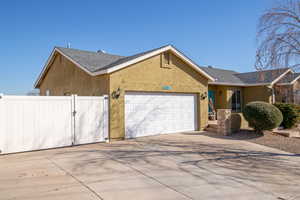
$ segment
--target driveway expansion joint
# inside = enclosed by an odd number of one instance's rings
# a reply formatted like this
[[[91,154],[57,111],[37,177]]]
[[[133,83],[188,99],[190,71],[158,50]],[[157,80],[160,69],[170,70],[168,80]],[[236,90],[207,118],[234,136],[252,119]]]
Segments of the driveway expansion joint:
[[[82,181],[80,180],[76,177],[70,173],[62,167],[52,160],[50,158],[46,157],[47,161],[48,159],[52,164],[65,173],[71,177],[77,182],[84,187],[94,194],[99,200],[104,200],[104,198],[102,197],[96,192]]]

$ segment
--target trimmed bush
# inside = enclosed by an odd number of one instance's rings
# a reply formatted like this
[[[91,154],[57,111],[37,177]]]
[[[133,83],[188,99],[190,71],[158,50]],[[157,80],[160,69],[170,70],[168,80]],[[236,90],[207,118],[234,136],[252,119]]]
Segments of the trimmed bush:
[[[284,128],[291,128],[295,126],[299,120],[299,107],[294,104],[282,103],[275,103],[277,104],[273,104],[282,112],[283,118],[283,120],[281,124]]]
[[[265,130],[269,130],[273,129],[277,127],[282,123],[283,117],[281,112],[278,108],[271,104],[264,102],[257,101],[255,102],[251,102],[246,105],[243,111],[243,114],[245,118],[248,122],[250,127],[254,128],[256,132],[261,133]]]

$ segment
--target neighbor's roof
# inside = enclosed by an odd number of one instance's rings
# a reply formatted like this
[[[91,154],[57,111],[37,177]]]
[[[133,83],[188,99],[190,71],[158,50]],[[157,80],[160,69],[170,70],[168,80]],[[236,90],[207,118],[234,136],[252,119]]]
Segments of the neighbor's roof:
[[[55,47],[47,61],[35,84],[35,88],[37,88],[49,67],[49,64],[53,58],[56,52],[58,52],[63,55],[67,58],[77,66],[92,76],[109,73],[118,70],[146,59],[159,54],[166,51],[170,51],[182,59],[198,72],[200,73],[210,80],[214,81],[214,78],[200,68],[190,59],[181,52],[171,45],[164,46],[147,51],[130,56],[122,56],[99,52],[86,51],[75,49],[59,47]]]
[[[282,68],[280,69],[276,69],[260,71],[251,72],[243,73],[239,73],[234,75],[238,77],[246,84],[265,83],[271,83],[277,79],[282,75],[291,69],[287,68]]]
[[[290,73],[288,74],[281,79],[278,83],[281,84],[292,84],[300,78],[300,73]]]
[[[201,69],[202,69],[215,78],[215,82],[211,82],[211,84],[237,85],[244,86],[259,85],[272,84],[280,79],[287,73],[292,70],[288,69],[290,68],[285,68],[269,70],[250,72],[242,73],[234,72],[236,71],[220,69],[212,67],[201,67]]]

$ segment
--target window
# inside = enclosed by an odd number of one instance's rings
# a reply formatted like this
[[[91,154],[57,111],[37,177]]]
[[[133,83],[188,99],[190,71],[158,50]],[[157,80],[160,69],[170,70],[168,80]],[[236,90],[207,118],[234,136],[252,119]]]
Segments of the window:
[[[232,111],[236,112],[240,112],[241,110],[241,91],[239,90],[233,90],[232,96],[231,99],[231,107]]]
[[[50,90],[48,88],[46,91],[46,96],[50,96]]]

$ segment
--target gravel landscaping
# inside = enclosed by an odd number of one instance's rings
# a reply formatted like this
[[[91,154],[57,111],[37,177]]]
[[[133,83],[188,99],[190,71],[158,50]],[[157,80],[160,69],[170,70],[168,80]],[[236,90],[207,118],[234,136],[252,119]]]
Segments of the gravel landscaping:
[[[273,132],[266,131],[264,135],[260,135],[255,133],[254,131],[248,130],[243,130],[241,131],[233,134],[229,136],[220,136],[219,134],[215,133],[208,132],[204,133],[206,135],[211,137],[215,137],[227,139],[238,140],[244,140],[246,141],[255,143],[278,149],[292,153],[299,154],[300,154],[300,138],[292,138],[286,137],[279,135],[271,133]]]

